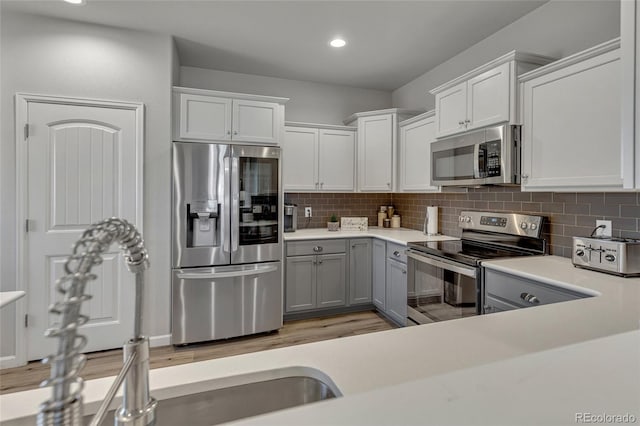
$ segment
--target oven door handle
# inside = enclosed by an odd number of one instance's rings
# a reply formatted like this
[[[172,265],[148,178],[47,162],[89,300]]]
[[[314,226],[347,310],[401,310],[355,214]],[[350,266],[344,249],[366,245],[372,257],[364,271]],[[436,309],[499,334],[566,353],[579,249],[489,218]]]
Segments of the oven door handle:
[[[423,263],[464,275],[476,279],[476,268],[462,266],[421,254],[415,254],[415,252],[408,250],[406,253],[407,257],[417,261]]]

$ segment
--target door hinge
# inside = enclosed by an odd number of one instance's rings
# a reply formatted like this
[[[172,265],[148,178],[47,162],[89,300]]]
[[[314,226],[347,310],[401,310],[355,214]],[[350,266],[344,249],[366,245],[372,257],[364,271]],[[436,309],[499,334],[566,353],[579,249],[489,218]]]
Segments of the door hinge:
[[[29,322],[29,318],[28,314],[25,314],[24,319],[24,324],[25,328],[28,327]]]
[[[24,138],[26,141],[29,137],[29,133],[30,129],[29,130],[29,125],[28,123],[24,125]]]

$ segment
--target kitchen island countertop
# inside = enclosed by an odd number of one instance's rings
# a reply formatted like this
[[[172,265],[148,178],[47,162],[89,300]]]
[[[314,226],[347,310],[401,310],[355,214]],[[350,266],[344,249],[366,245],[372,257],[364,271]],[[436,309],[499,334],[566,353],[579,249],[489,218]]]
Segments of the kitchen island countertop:
[[[631,399],[640,400],[640,392],[635,384],[640,376],[640,360],[632,348],[638,348],[640,311],[640,278],[622,278],[574,268],[569,260],[552,255],[490,261],[485,266],[521,274],[532,274],[545,280],[586,289],[600,296],[531,308],[361,335],[152,370],[151,375],[152,392],[158,399],[233,384],[237,375],[295,366],[318,369],[328,375],[345,395],[341,398],[239,421],[248,424],[293,424],[305,418],[304,424],[356,424],[361,416],[370,424],[385,424],[392,415],[395,424],[443,424],[447,411],[460,410],[450,418],[454,424],[499,424],[502,417],[502,424],[576,424],[573,412],[583,402],[584,412],[616,414]],[[3,420],[36,414],[38,404],[49,396],[48,388],[0,396],[0,412]],[[85,389],[86,413],[93,413],[113,378],[89,380]],[[571,394],[571,403],[564,408],[558,404],[547,407],[548,398]],[[510,400],[516,398],[532,402],[531,409],[523,414],[524,408]],[[637,414],[638,404],[626,410]],[[595,366],[601,365],[601,372],[589,371]],[[619,338],[611,335],[630,332]],[[377,416],[384,409],[389,414]],[[629,378],[621,382],[620,376]]]

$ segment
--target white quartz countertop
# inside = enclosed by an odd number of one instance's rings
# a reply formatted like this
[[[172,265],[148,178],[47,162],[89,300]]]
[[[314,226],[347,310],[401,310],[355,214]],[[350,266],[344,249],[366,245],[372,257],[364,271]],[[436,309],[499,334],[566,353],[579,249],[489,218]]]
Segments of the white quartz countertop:
[[[25,296],[26,293],[23,291],[7,291],[5,292],[0,292],[0,307],[3,307]]]
[[[295,366],[320,370],[333,380],[344,396],[334,400],[271,414],[266,424],[294,424],[293,410],[301,412],[302,424],[356,424],[361,417],[373,424],[442,424],[447,411],[484,409],[478,416],[462,412],[453,414],[451,424],[498,424],[501,413],[506,410],[504,424],[576,424],[571,412],[558,419],[561,407],[547,406],[549,395],[569,395],[571,411],[583,401],[583,411],[618,409],[631,398],[640,401],[640,392],[627,381],[619,381],[621,374],[640,379],[640,358],[626,350],[637,338],[613,346],[597,343],[596,339],[638,330],[640,317],[640,278],[620,278],[596,272],[576,269],[568,259],[552,256],[487,261],[488,267],[522,275],[531,274],[550,283],[574,286],[601,295],[584,299],[425,325],[367,334],[152,370],[151,379],[152,393],[159,399],[236,383],[245,374]],[[38,403],[49,397],[49,389],[0,395],[0,416],[5,420],[36,414]],[[113,379],[88,380],[84,395],[87,413],[93,412]],[[535,402],[528,411],[522,408],[522,422],[513,422],[517,413],[510,409],[517,399]],[[578,366],[585,366],[581,377],[575,369],[571,380],[558,373],[572,360]],[[602,405],[593,404],[593,394],[574,394],[580,387],[591,386],[590,392],[601,390]],[[402,400],[414,401],[413,412],[423,413],[418,422],[414,417],[402,417],[407,409]],[[444,388],[452,390],[448,397],[429,398]],[[482,384],[491,375],[504,376],[505,382],[497,380]],[[527,366],[522,375],[510,377],[523,366]],[[344,421],[332,417],[331,411],[342,414]],[[440,381],[446,374],[454,382]],[[381,415],[382,407],[388,407],[388,414]],[[592,347],[579,345],[594,340]],[[372,406],[381,406],[370,413]]]
[[[284,237],[284,241],[311,240],[320,239],[347,238],[372,237],[381,239],[403,245],[413,241],[436,241],[457,240],[460,238],[443,235],[427,236],[423,232],[411,229],[403,228],[389,228],[369,227],[367,231],[329,231],[325,228],[319,228],[299,229],[294,232],[283,233]]]

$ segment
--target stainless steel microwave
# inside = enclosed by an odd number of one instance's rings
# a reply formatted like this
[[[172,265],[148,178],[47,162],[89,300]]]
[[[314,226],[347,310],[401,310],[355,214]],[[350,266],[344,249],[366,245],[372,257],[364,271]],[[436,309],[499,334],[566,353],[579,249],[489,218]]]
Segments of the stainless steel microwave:
[[[499,126],[490,127],[442,139],[431,144],[431,168],[432,184],[440,186],[472,186],[490,184],[499,185],[520,184],[520,126],[504,124]]]

